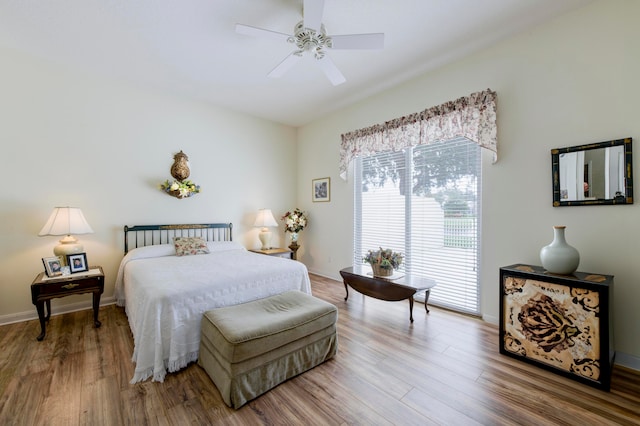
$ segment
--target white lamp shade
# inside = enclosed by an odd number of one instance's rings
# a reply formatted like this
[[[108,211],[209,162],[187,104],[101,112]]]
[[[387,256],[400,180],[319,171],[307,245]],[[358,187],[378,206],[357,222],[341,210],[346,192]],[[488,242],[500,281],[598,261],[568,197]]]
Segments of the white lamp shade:
[[[55,207],[47,222],[38,235],[43,236],[52,235],[57,236],[62,235],[66,235],[54,249],[54,254],[61,257],[63,264],[66,264],[66,255],[81,253],[85,250],[71,234],[88,234],[94,232],[84,217],[81,209],[72,207]]]
[[[260,209],[254,223],[254,227],[277,227],[278,225],[270,209]]]
[[[87,234],[94,232],[86,220],[80,208],[70,207],[55,207],[48,220],[38,235],[41,236],[52,235],[56,236],[60,235]]]

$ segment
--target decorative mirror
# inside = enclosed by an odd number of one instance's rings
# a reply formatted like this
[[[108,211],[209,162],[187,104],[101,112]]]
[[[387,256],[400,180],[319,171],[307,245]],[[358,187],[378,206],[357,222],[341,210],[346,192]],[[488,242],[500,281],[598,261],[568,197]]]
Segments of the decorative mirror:
[[[551,150],[552,163],[553,197],[553,206],[597,205],[610,204],[633,204],[632,165],[632,138],[625,138],[616,140]]]

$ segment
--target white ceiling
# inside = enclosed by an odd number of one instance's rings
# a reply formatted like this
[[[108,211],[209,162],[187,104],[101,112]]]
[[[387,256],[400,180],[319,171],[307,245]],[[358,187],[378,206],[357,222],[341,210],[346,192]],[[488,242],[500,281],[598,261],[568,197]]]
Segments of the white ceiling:
[[[294,26],[302,17],[302,0],[0,0],[0,45],[78,69],[126,80],[135,84],[160,89],[292,126],[303,125],[322,115],[522,31],[571,9],[585,5],[593,0],[325,0],[324,22],[328,35],[385,32],[385,48],[381,50],[330,50],[329,54],[348,81],[333,87],[311,57],[306,57],[280,79],[267,78],[267,73],[294,49],[288,43],[236,34],[234,25],[240,23],[291,34]]]

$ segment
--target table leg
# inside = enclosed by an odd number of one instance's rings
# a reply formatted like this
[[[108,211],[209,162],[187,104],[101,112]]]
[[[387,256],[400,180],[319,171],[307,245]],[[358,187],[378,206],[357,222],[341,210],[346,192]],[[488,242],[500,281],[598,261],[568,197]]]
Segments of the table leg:
[[[45,302],[43,301],[39,301],[36,303],[36,307],[38,315],[41,328],[41,333],[37,337],[37,341],[41,341],[44,339],[46,331],[45,318],[44,308]]]
[[[98,292],[94,292],[93,295],[93,302],[94,320],[94,324],[97,329],[101,326],[101,322],[98,320],[98,316],[100,299],[100,293]]]
[[[345,289],[346,293],[346,296],[344,300],[346,301],[348,298],[349,297],[348,286],[346,282],[344,282]]]
[[[51,300],[46,300],[45,303],[46,309],[46,313],[45,320],[48,322],[50,320],[51,312]]]
[[[424,302],[426,313],[428,313],[430,312],[428,308],[428,302],[430,291],[430,289],[427,289],[425,292],[425,300]]]
[[[413,316],[412,315],[414,302],[413,298],[413,294],[410,298],[409,296],[410,310],[410,322],[414,322]]]

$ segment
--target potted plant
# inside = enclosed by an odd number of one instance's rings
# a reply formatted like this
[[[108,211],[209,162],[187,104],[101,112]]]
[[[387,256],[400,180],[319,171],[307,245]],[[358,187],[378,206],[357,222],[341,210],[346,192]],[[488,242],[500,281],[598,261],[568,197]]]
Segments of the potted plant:
[[[370,264],[372,268],[374,276],[387,277],[392,275],[394,270],[399,268],[403,260],[403,255],[390,249],[382,249],[380,246],[379,250],[369,250],[367,254],[363,259],[364,262]]]

